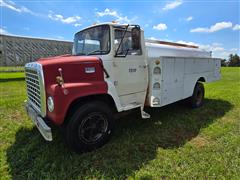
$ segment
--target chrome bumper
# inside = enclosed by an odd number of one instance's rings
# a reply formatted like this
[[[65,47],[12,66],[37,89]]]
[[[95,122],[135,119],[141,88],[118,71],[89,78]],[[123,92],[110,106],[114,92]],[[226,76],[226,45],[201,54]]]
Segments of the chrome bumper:
[[[36,111],[32,108],[30,104],[27,101],[26,106],[26,111],[28,115],[32,120],[34,124],[35,124],[39,131],[46,141],[52,141],[52,133],[51,129],[45,122],[42,117],[38,115]]]

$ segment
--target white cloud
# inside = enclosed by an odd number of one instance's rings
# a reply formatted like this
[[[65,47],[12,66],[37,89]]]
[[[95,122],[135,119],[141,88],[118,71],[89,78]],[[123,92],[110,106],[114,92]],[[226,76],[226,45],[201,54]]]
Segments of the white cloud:
[[[166,30],[167,29],[167,25],[163,23],[160,23],[160,24],[153,26],[153,29],[160,30],[158,31]]]
[[[117,17],[118,15],[119,14],[115,11],[111,10],[107,8],[102,12],[96,12],[97,16],[101,17],[106,16],[112,16]]]
[[[233,28],[233,30],[240,30],[240,25],[238,24],[236,24]]]
[[[177,43],[184,44],[196,46],[199,46],[199,44],[192,42],[188,42],[181,40],[175,42]]]
[[[175,8],[181,5],[183,2],[182,0],[175,0],[175,1],[168,3],[161,9],[166,10],[170,10]]]
[[[188,42],[181,40],[175,42],[185,44],[198,46],[199,48],[207,51],[212,51],[212,56],[217,58],[228,59],[229,54],[234,54],[239,53],[239,49],[237,48],[225,49],[221,43],[217,43],[215,42],[211,44],[200,44],[193,42]]]
[[[208,32],[210,31],[206,28],[193,28],[195,29],[191,29],[190,32]]]
[[[152,40],[157,40],[157,38],[153,37],[149,37],[151,38],[146,38]]]
[[[234,48],[230,49],[224,49],[223,51],[215,52],[213,50],[213,57],[217,57],[223,59],[227,59],[228,60],[230,54],[239,54],[240,53],[239,50],[240,49]]]
[[[217,51],[222,51],[226,50],[222,47],[222,44],[218,43],[213,43],[209,45],[210,44],[200,44],[193,42],[188,42],[181,40],[177,41],[177,43],[179,43],[191,45],[197,46],[201,49],[203,49],[207,51],[214,51],[212,52]]]
[[[114,17],[116,22],[121,23],[132,23],[138,18],[136,17],[130,19],[126,16],[122,16],[121,14],[116,11],[106,8],[103,12],[96,12],[97,17],[111,16]]]
[[[145,28],[149,27],[149,24],[145,24],[144,27],[147,27]]]
[[[160,39],[163,41],[174,42],[184,44],[196,46],[198,46],[200,50],[201,49],[209,52],[212,51],[212,57],[224,59],[228,59],[229,55],[232,54],[240,54],[240,49],[238,48],[225,49],[223,46],[223,44],[215,42],[210,44],[202,44],[194,42],[189,41],[185,41],[181,40],[175,41],[168,39]],[[149,38],[146,39],[155,40],[159,40],[154,37],[151,37]]]
[[[58,21],[59,21],[65,24],[74,24],[75,27],[82,25],[80,24],[79,21],[81,18],[80,16],[76,16],[64,17],[65,16],[58,14],[54,14],[51,10],[50,13],[49,12],[48,16],[51,20]]]
[[[231,48],[230,51],[236,51],[236,52],[240,50],[237,48]]]
[[[75,23],[74,26],[77,27],[81,26],[82,24],[79,23]]]
[[[12,10],[19,13],[27,13],[37,16],[40,15],[32,11],[24,6],[19,6],[19,7],[13,2],[12,1],[0,0],[0,7],[4,7]]]
[[[16,7],[15,8],[15,3],[11,1],[8,1],[0,0],[0,5],[1,7],[5,7],[12,10],[17,12],[21,12],[21,9],[20,9]]]
[[[6,30],[2,28],[0,28],[0,34],[3,35],[1,34],[7,35],[11,34]]]
[[[194,19],[192,18],[194,17],[190,16],[186,18],[186,21],[192,21]]]
[[[219,22],[221,23],[216,23],[216,24],[210,27],[209,31],[211,32],[215,32],[223,29],[230,28],[232,27],[232,23],[230,22]]]
[[[17,34],[13,34],[7,31],[5,26],[1,27],[3,28],[0,27],[0,34],[3,35],[15,35]]]
[[[122,23],[128,23],[128,24],[133,22],[137,19],[135,18],[130,19],[126,16],[119,16],[116,20],[117,22]]]
[[[219,52],[225,51],[226,50],[222,47],[218,47],[210,46],[211,47],[207,47],[205,48],[209,48],[214,52],[218,51]]]
[[[223,29],[230,28],[232,27],[232,23],[230,22],[218,22],[220,23],[215,23],[217,24],[213,25],[209,28],[205,28],[199,27],[200,28],[191,29],[190,32],[193,32],[202,33],[200,32],[205,33],[211,33],[222,30]]]
[[[222,46],[222,43],[215,42],[211,44],[214,46]]]

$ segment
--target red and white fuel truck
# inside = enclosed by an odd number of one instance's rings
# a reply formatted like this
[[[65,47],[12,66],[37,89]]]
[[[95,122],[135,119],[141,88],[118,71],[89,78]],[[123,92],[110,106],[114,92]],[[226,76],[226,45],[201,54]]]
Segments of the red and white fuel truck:
[[[42,58],[35,62],[25,64],[27,96],[26,110],[44,138],[48,141],[52,141],[52,132],[49,122],[64,129],[67,144],[76,152],[89,151],[99,147],[106,143],[112,133],[115,114],[134,109],[139,108],[142,118],[150,118],[150,115],[144,112],[144,107],[161,107],[180,100],[189,99],[191,106],[196,108],[202,105],[204,97],[204,89],[203,82],[211,82],[220,79],[220,59],[212,58],[211,53],[200,49],[196,46],[161,41],[147,40],[144,37],[144,31],[137,25],[131,25],[112,23],[104,23],[85,28],[75,34],[72,54],[54,57]]]

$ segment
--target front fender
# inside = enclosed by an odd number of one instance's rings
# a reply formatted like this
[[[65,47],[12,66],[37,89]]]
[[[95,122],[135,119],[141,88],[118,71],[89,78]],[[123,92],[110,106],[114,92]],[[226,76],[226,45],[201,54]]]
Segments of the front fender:
[[[59,125],[63,123],[64,121],[65,116],[70,105],[75,99],[86,96],[93,95],[101,94],[105,94],[108,92],[107,83],[103,81],[94,81],[92,82],[69,83],[65,83],[64,86],[59,86],[58,84],[54,84],[50,86],[49,87],[46,91],[47,91],[47,98],[52,95],[54,102],[54,108],[53,112],[49,112],[47,109],[47,118],[48,118],[54,122],[52,123]]]

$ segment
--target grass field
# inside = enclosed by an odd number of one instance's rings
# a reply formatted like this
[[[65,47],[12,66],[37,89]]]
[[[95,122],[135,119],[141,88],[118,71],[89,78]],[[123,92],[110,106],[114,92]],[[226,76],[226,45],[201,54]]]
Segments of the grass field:
[[[22,66],[10,66],[6,67],[0,66],[0,73],[3,72],[10,72],[8,71],[13,72],[23,72],[24,71],[24,67]]]
[[[148,109],[152,116],[150,120],[140,118],[139,114],[135,113],[129,115],[121,119],[116,122],[116,129],[112,138],[108,144],[101,148],[93,152],[78,155],[70,151],[62,140],[61,135],[58,129],[54,129],[54,141],[50,143],[44,141],[37,129],[33,125],[26,115],[24,110],[25,90],[25,84],[21,77],[19,78],[10,75],[10,80],[5,76],[0,83],[0,179],[80,179],[84,178],[97,179],[127,179],[166,179],[240,179],[240,68],[222,68],[222,79],[223,80],[205,85],[206,94],[206,98],[204,106],[198,109],[193,110],[186,107],[181,103],[177,103],[158,109]]]
[[[10,81],[24,80],[24,72],[4,72],[0,73],[0,82],[5,81],[5,82]]]
[[[0,82],[15,81],[24,80],[24,67],[20,66],[16,67],[1,67],[0,65]]]

